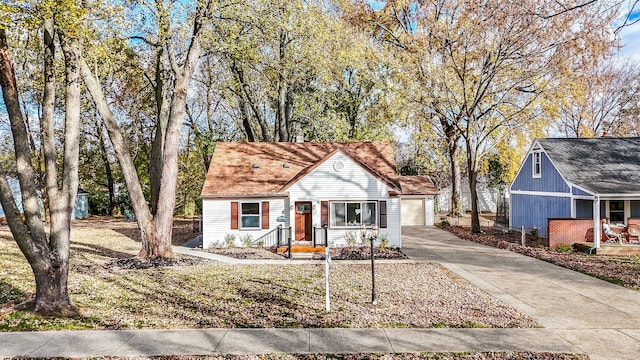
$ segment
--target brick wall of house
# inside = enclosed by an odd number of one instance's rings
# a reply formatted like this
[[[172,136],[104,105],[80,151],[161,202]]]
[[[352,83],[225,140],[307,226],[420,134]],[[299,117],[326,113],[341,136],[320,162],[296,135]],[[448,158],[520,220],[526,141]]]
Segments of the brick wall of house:
[[[577,242],[593,242],[593,218],[573,219],[561,218],[563,219],[548,219],[548,231],[549,247],[555,249],[560,245],[572,245]]]

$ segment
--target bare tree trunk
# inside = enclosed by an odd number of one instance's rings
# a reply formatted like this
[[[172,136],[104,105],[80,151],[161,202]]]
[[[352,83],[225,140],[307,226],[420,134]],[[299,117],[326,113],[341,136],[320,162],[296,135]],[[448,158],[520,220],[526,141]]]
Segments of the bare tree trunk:
[[[246,108],[246,104],[244,98],[241,97],[237,100],[239,100],[239,106],[241,114],[243,127],[247,136],[247,140],[250,142],[255,142],[256,140],[249,116]]]
[[[450,161],[451,173],[451,184],[452,188],[451,201],[451,215],[464,215],[464,206],[462,198],[461,181],[461,170],[457,158],[459,154],[459,147],[457,144],[457,140],[450,140],[448,147],[448,153]]]
[[[145,258],[154,257],[172,257],[173,253],[171,245],[173,218],[176,199],[177,172],[180,132],[186,112],[186,104],[187,90],[200,56],[202,31],[205,19],[209,14],[212,2],[210,0],[205,3],[198,3],[189,47],[182,67],[178,63],[169,37],[165,39],[164,49],[167,53],[175,79],[170,104],[169,116],[162,151],[162,167],[161,180],[156,211],[154,216],[145,200],[137,173],[130,154],[129,147],[112,112],[108,105],[102,89],[83,58],[80,59],[81,75],[102,117],[109,134],[122,170],[141,234],[142,247],[138,256]]]
[[[277,105],[276,118],[277,136],[277,140],[281,142],[285,142],[289,140],[289,136],[287,118],[286,114],[287,112],[287,94],[288,88],[287,84],[286,79],[281,73],[278,77],[278,94]]]
[[[45,211],[45,218],[49,223],[51,215],[50,205],[56,201],[58,195],[55,145],[54,122],[55,98],[55,64],[54,23],[52,18],[46,18],[43,25],[44,35],[44,81],[43,102],[41,125],[42,150],[44,157],[44,189],[43,200]]]
[[[155,96],[157,115],[156,130],[152,145],[151,157],[149,165],[149,169],[151,200],[151,210],[152,214],[156,214],[158,198],[162,181],[162,164],[166,133],[169,119],[169,101],[166,96],[167,92],[164,79],[164,71],[162,63],[163,51],[161,47],[157,53],[156,64]]]
[[[110,216],[114,216],[116,207],[115,204],[115,184],[112,171],[111,166],[109,159],[107,146],[103,131],[103,125],[100,123],[96,123],[96,128],[98,131],[98,136],[100,143],[102,161],[104,163],[108,189],[109,195],[109,200],[108,213]]]
[[[116,156],[120,164],[123,177],[125,181],[136,219],[141,235],[141,241],[143,244],[155,238],[155,227],[153,223],[153,217],[147,204],[134,163],[132,159],[129,146],[113,114],[110,109],[100,85],[92,73],[85,60],[81,56],[80,61],[81,75],[85,85],[89,92],[102,118],[114,148]]]
[[[472,151],[470,141],[469,139],[465,139],[467,151],[467,167],[470,190],[471,200],[471,229],[473,233],[480,233],[481,231],[479,216],[477,196],[477,177],[478,171],[476,166],[477,162]]]
[[[14,71],[7,46],[5,29],[0,29],[0,83],[12,130],[16,160],[26,222],[22,222],[21,216],[6,178],[6,171],[0,165],[0,202],[4,208],[9,225],[15,240],[32,268],[36,283],[35,311],[44,314],[54,314],[76,312],[68,296],[67,284],[69,251],[69,228],[63,224],[55,223],[52,217],[51,238],[47,238],[41,218],[35,184],[35,174],[32,163],[32,157],[27,129],[19,104]],[[75,198],[74,183],[77,192],[77,170],[78,158],[73,159],[74,150],[78,148],[79,122],[79,106],[76,113],[67,114],[65,129],[65,172],[63,182],[67,184],[65,189],[73,192],[67,196]],[[75,96],[80,92],[73,87],[77,84],[77,70],[71,59],[64,59],[67,66],[67,105],[73,105]],[[57,200],[52,206],[66,208],[67,201]],[[75,143],[66,144],[70,140]],[[58,215],[60,219],[64,215]]]
[[[287,31],[280,31],[279,53],[279,57],[281,65],[279,71],[277,89],[278,91],[276,105],[276,128],[277,140],[281,142],[289,141],[289,121],[288,98],[289,88],[287,78],[283,72],[285,67],[284,64],[286,56],[286,48],[289,40]]]
[[[450,163],[451,177],[451,183],[452,191],[451,195],[450,212],[451,215],[464,215],[464,205],[462,200],[461,181],[461,171],[458,159],[460,148],[459,144],[460,136],[457,127],[450,123],[444,115],[440,113],[440,122],[444,132],[447,143],[447,151]]]
[[[260,109],[253,96],[249,86],[246,81],[244,76],[244,72],[234,59],[231,60],[231,70],[236,76],[240,88],[238,89],[237,94],[243,115],[243,124],[246,131],[248,127],[251,127],[250,118],[246,108],[241,105],[243,104],[248,105],[252,111],[253,115],[258,123],[262,135],[260,141],[270,141],[271,137],[268,128],[264,115]],[[255,130],[251,130],[253,137],[255,142]],[[246,124],[244,123],[244,119],[246,119]],[[247,134],[249,137],[249,133],[247,130]]]

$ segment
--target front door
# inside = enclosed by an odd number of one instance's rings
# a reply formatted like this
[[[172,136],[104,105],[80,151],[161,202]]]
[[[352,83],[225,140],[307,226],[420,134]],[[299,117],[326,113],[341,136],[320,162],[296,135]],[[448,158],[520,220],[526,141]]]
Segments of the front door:
[[[295,202],[295,241],[311,241],[311,231],[312,215],[311,210],[312,206],[311,202]]]

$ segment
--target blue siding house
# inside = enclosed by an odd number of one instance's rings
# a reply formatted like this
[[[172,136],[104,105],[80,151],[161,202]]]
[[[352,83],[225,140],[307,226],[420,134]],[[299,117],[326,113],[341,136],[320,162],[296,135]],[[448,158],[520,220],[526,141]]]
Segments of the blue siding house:
[[[547,236],[547,218],[594,218],[595,247],[599,247],[600,225],[600,218],[608,218],[613,225],[626,226],[629,218],[640,218],[640,138],[599,137],[601,138],[548,138],[535,140],[529,150],[511,186],[510,226],[518,228],[523,226],[528,231],[536,230],[541,236]]]

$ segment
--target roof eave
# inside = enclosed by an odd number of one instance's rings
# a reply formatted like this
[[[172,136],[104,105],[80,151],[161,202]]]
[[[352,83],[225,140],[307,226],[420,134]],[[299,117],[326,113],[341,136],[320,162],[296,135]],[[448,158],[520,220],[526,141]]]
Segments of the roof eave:
[[[289,196],[289,192],[281,192],[277,193],[272,193],[250,194],[202,194],[201,197],[202,200],[211,199],[221,200],[228,199],[243,199],[260,198],[264,199],[265,198],[285,198]]]

